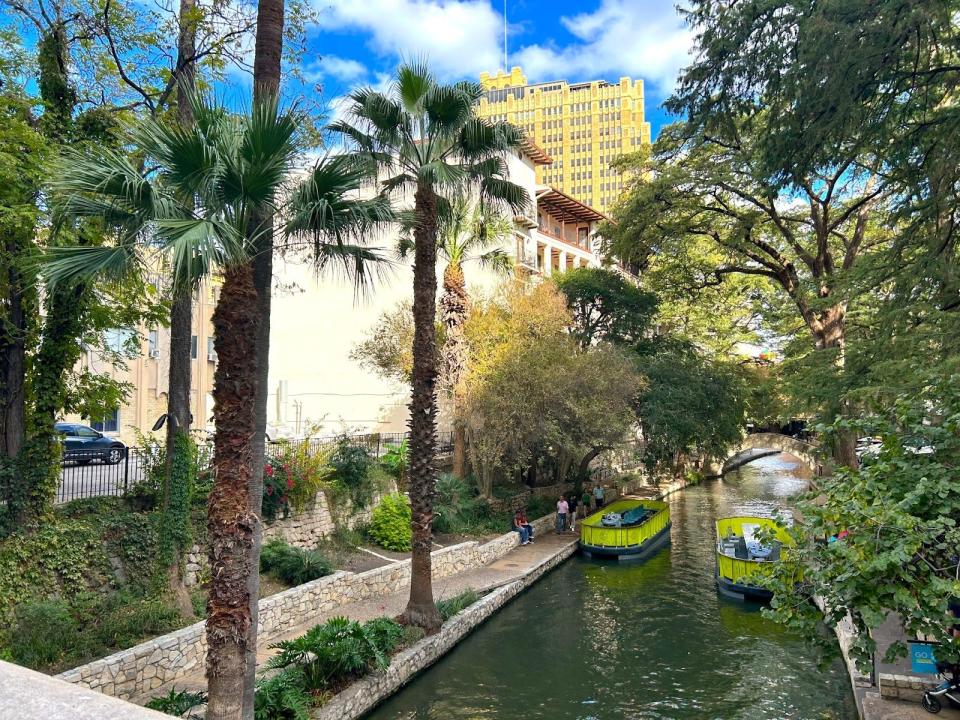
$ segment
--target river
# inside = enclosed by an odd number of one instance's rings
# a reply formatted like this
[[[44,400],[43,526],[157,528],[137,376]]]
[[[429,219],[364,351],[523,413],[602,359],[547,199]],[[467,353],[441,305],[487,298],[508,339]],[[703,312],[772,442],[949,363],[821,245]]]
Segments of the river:
[[[849,681],[840,660],[818,669],[815,651],[761,615],[757,607],[721,598],[714,588],[714,519],[720,515],[767,514],[788,504],[806,486],[806,474],[790,456],[780,455],[760,459],[724,477],[678,493],[670,499],[673,525],[671,545],[643,564],[627,564],[571,559],[504,608],[433,667],[368,716],[372,720],[466,720],[504,718],[671,720],[854,720],[857,716]]]

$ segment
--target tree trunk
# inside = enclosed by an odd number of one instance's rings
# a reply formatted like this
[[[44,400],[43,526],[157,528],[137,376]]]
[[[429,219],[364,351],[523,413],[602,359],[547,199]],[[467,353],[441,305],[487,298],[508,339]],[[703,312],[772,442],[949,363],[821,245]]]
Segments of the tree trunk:
[[[445,330],[445,340],[441,355],[444,371],[444,385],[452,400],[453,410],[453,474],[460,479],[465,476],[466,448],[466,432],[462,415],[462,400],[459,389],[466,366],[467,351],[464,327],[469,309],[469,301],[461,265],[455,262],[449,262],[443,274],[443,291],[440,302],[441,317]]]
[[[419,184],[415,196],[416,217],[413,290],[414,339],[413,348],[412,388],[410,406],[410,471],[409,492],[412,510],[412,557],[410,597],[402,618],[403,622],[421,627],[429,633],[436,632],[442,623],[433,599],[431,566],[433,499],[435,484],[436,405],[435,388],[437,374],[435,312],[437,284],[436,272],[437,210],[437,197],[432,188],[425,184]]]
[[[36,293],[24,285],[22,272],[17,265],[19,255],[25,251],[16,238],[8,238],[7,245],[8,266],[5,271],[7,291],[5,302],[7,309],[4,321],[3,337],[0,343],[0,379],[2,395],[0,402],[0,450],[5,458],[11,461],[17,456],[25,438],[25,393],[26,339],[28,332],[28,317],[24,304],[35,305],[28,300],[27,295]]]
[[[169,352],[165,482],[162,508],[163,538],[167,555],[166,581],[177,609],[187,618],[193,615],[191,599],[183,580],[182,564],[188,548],[184,546],[190,535],[186,531],[195,470],[189,440],[191,417],[190,393],[192,385],[191,369],[192,305],[192,283],[185,279],[173,283],[173,294],[170,313],[170,329],[171,339]],[[177,117],[181,127],[188,128],[194,124],[192,98],[195,88],[195,64],[196,24],[192,17],[196,5],[195,0],[180,0],[177,65]],[[186,451],[191,456],[188,462],[175,456]]]
[[[248,578],[248,592],[251,622],[248,631],[244,676],[242,717],[246,720],[253,720],[254,708],[257,636],[258,630],[259,560],[262,537],[261,520],[269,374],[270,318],[272,301],[273,229],[273,215],[254,212],[250,224],[254,229],[267,228],[258,239],[255,254],[252,264],[252,282],[257,295],[257,312],[260,322],[256,336],[256,386],[253,405],[255,426],[252,442],[254,471],[250,478],[249,509],[253,524],[253,535],[250,553],[250,574]],[[260,0],[258,7],[254,65],[254,104],[271,101],[279,96],[285,15],[285,0]]]
[[[602,452],[608,448],[602,447],[594,447],[584,455],[579,464],[577,473],[579,478],[578,482],[585,480],[589,470],[590,463]]]
[[[819,318],[819,325],[814,329],[815,345],[818,350],[836,351],[837,355],[835,362],[839,372],[843,371],[845,360],[845,317],[847,308],[845,303],[840,303],[823,311]],[[852,431],[844,430],[837,434],[833,452],[835,462],[852,469],[857,469],[860,464],[856,455],[856,436]],[[841,416],[850,416],[849,402],[842,399],[835,411]]]
[[[214,313],[215,348],[218,356],[214,390],[216,430],[214,448],[214,486],[208,502],[209,555],[211,578],[207,609],[207,640],[208,720],[238,720],[242,717],[248,633],[252,623],[249,578],[257,570],[251,563],[256,520],[250,511],[251,478],[261,469],[256,466],[251,438],[257,428],[252,403],[256,391],[257,373],[255,349],[260,318],[257,312],[257,296],[249,263],[226,272],[220,298]]]
[[[13,527],[34,527],[52,512],[58,486],[62,452],[55,428],[58,415],[65,407],[68,391],[67,376],[82,356],[81,340],[92,298],[89,285],[83,282],[73,287],[47,288],[46,307],[41,343],[34,360],[29,394],[33,401],[27,424],[28,437],[19,454],[15,476],[18,488],[11,493],[12,502],[8,509]]]

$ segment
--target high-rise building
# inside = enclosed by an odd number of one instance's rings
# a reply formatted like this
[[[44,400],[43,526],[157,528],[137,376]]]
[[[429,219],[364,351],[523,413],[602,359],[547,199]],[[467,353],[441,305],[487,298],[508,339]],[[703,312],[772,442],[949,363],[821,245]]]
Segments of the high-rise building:
[[[520,67],[513,67],[509,74],[499,70],[496,75],[481,72],[480,81],[486,92],[480,102],[479,115],[494,120],[505,120],[522,127],[536,144],[543,148],[553,159],[553,164],[537,168],[537,182],[559,189],[583,203],[604,212],[616,201],[624,187],[624,176],[610,167],[612,161],[649,143],[651,138],[650,124],[645,121],[643,81],[622,77],[616,85],[602,80],[571,84],[565,81],[529,84]]]

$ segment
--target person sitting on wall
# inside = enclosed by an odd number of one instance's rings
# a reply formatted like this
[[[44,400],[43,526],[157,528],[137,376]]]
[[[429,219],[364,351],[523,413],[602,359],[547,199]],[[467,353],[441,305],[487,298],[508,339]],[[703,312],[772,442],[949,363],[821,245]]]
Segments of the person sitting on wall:
[[[532,529],[529,523],[521,522],[525,519],[521,510],[517,510],[511,521],[512,530],[518,533],[520,537],[520,545],[526,545],[531,542],[530,538],[532,534]]]
[[[516,512],[520,515],[518,519],[520,524],[528,530],[528,539],[532,544],[534,537],[534,530],[533,526],[529,522],[527,518],[525,508],[521,508]]]

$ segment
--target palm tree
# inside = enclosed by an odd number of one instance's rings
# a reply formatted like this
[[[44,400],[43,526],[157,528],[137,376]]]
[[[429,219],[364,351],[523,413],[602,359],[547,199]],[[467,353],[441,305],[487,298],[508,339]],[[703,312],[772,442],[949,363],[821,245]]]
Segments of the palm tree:
[[[262,229],[254,220],[278,212],[289,221],[282,231],[294,242],[311,241],[317,266],[324,269],[338,263],[363,283],[369,278],[368,264],[381,259],[375,251],[349,242],[375,224],[389,219],[389,206],[384,198],[358,199],[357,192],[365,178],[367,165],[350,156],[325,157],[289,195],[287,205],[278,209],[273,201],[295,170],[297,116],[279,112],[276,103],[257,103],[249,115],[238,116],[195,100],[193,127],[167,126],[148,118],[131,131],[127,144],[148,159],[135,165],[124,153],[102,149],[89,153],[69,153],[57,170],[50,190],[59,218],[95,217],[113,229],[114,244],[57,252],[45,270],[52,282],[72,282],[88,276],[117,277],[141,270],[155,252],[169,259],[176,282],[193,283],[216,272],[225,280],[213,318],[218,365],[215,374],[214,486],[208,502],[211,578],[207,608],[209,718],[240,718],[244,688],[245,650],[257,640],[245,636],[251,620],[248,577],[259,570],[252,553],[255,518],[250,513],[251,476],[263,469],[256,464],[252,442],[256,426],[253,400],[257,384],[255,347],[259,320],[250,253]]]
[[[454,193],[475,193],[482,201],[522,210],[530,202],[525,190],[507,180],[507,155],[520,150],[523,131],[507,123],[492,123],[477,117],[475,107],[484,91],[477,83],[440,84],[423,64],[401,64],[389,91],[384,94],[368,87],[350,93],[346,117],[329,128],[342,135],[377,167],[383,191],[391,195],[413,191],[414,238],[413,299],[414,333],[412,383],[409,411],[410,447],[409,491],[412,510],[412,560],[410,597],[402,619],[433,633],[442,624],[433,599],[431,574],[432,508],[435,481],[436,409],[436,345],[435,308],[437,287],[436,264],[440,207]]]
[[[442,368],[442,383],[453,403],[453,474],[461,478],[465,476],[466,442],[465,426],[463,421],[460,383],[466,368],[467,352],[464,328],[469,310],[469,301],[463,269],[465,263],[473,261],[498,273],[508,273],[514,266],[512,257],[502,249],[502,243],[513,236],[513,224],[509,218],[490,204],[477,201],[463,193],[456,193],[449,203],[441,203],[438,230],[438,253],[446,263],[440,300],[441,321],[445,331],[444,343],[440,353]],[[406,213],[398,253],[401,258],[406,257],[413,248],[412,234],[414,226],[412,214]]]

